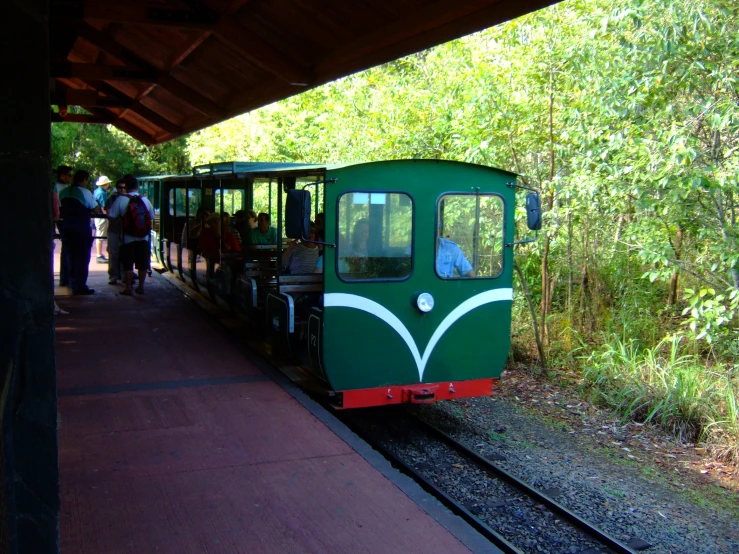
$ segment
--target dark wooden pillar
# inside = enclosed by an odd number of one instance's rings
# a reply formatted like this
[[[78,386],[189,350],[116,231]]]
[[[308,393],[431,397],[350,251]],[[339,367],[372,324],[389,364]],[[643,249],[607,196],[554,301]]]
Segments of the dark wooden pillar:
[[[59,481],[57,447],[57,414],[53,306],[50,177],[49,56],[46,0],[4,0],[0,28],[0,77],[4,81],[0,91],[0,278],[0,398],[2,429],[0,440],[0,552],[50,553],[59,551]]]

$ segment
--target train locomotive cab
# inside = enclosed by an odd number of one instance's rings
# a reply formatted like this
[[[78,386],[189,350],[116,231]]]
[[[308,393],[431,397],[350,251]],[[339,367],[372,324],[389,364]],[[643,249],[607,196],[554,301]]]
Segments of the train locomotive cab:
[[[510,344],[516,174],[478,165],[434,160],[398,160],[339,166],[245,163],[213,164],[196,169],[193,176],[162,182],[162,233],[181,249],[184,235],[199,216],[207,227],[205,212],[223,213],[253,210],[261,215],[259,229],[241,229],[240,253],[227,252],[223,235],[219,232],[220,250],[211,254],[188,239],[182,255],[176,256],[161,247],[168,265],[227,308],[240,312],[263,328],[274,348],[289,354],[342,409],[401,403],[426,403],[444,399],[489,395],[505,364]],[[528,216],[541,220],[532,200]],[[269,215],[269,229],[261,218]]]
[[[309,344],[313,369],[338,393],[340,406],[346,408],[407,402],[422,403],[444,399],[489,395],[503,368],[510,345],[514,227],[515,175],[486,167],[452,162],[422,160],[378,162],[327,170],[326,241],[337,246],[324,249],[324,290],[322,306],[311,314]]]

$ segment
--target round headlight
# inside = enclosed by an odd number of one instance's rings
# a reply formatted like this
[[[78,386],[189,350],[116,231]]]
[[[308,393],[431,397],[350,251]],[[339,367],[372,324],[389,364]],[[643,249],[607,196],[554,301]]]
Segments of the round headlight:
[[[421,293],[417,299],[417,306],[420,311],[424,313],[430,312],[434,306],[434,300],[433,296],[429,293]]]

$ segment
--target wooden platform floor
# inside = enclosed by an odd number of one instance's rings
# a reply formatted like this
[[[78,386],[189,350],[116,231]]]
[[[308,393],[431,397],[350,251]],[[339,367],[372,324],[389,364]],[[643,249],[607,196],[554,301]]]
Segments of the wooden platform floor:
[[[118,297],[119,287],[107,285],[106,267],[91,262],[90,284],[99,293],[88,297],[57,297],[57,302],[71,314],[57,317],[57,349],[61,491],[61,541],[63,554],[162,553],[250,553],[469,552],[467,547],[411,498],[288,392],[259,369],[216,324],[160,276],[148,281],[145,296]]]

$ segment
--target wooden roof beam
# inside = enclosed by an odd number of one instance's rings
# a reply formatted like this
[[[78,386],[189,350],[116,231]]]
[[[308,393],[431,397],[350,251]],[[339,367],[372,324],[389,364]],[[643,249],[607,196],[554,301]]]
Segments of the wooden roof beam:
[[[219,21],[220,15],[215,11],[203,5],[198,6],[194,9],[178,8],[168,8],[153,2],[122,3],[115,0],[99,0],[87,1],[81,16],[87,20],[94,20],[106,22],[125,23],[195,30],[208,30]]]
[[[249,35],[248,31],[231,17],[221,19],[213,28],[213,32],[241,56],[263,70],[276,76],[289,84],[297,86],[309,86],[312,81],[312,77],[306,69],[284,54],[265,44],[260,39]]]
[[[54,62],[50,64],[50,77],[57,78],[67,78],[90,79],[113,81],[156,82],[157,76],[148,71],[127,66],[117,66],[82,63],[65,62]]]
[[[84,19],[109,22],[170,27],[208,31],[212,32],[242,57],[251,63],[291,84],[298,86],[306,86],[310,84],[311,78],[308,71],[285,54],[265,44],[261,40],[250,37],[248,31],[230,16],[222,16],[207,6],[203,6],[193,10],[173,9],[164,9],[158,4],[119,5],[111,2],[89,2],[85,6]]]
[[[164,117],[143,105],[139,101],[129,97],[111,85],[105,82],[95,82],[85,81],[85,83],[96,88],[107,95],[116,98],[125,100],[127,99],[132,103],[126,109],[134,112],[154,125],[170,134],[175,135],[184,134],[184,130],[180,127]],[[117,126],[120,116],[114,123]]]
[[[437,44],[467,34],[481,30],[519,16],[522,12],[527,13],[558,2],[560,0],[528,0],[529,9],[521,10],[519,2],[490,2],[490,0],[468,0],[464,2],[457,0],[438,0],[420,12],[413,11],[383,27],[379,27],[352,42],[344,44],[333,52],[328,54],[314,69],[323,82],[360,70],[398,58],[397,48],[401,47],[404,56],[428,47],[428,42],[423,37],[429,33],[435,33]]]
[[[189,104],[196,109],[207,116],[221,119],[225,117],[225,110],[220,106],[170,75],[160,70],[128,49],[121,45],[104,33],[87,24],[80,27],[80,36],[98,48],[123,62],[133,64],[150,73],[155,75],[154,83],[160,86]]]
[[[83,123],[88,124],[113,124],[116,118],[111,115],[104,116],[87,114],[68,114],[64,117],[60,116],[60,114],[52,111],[51,116],[51,122]]]
[[[151,146],[155,144],[160,140],[160,136],[151,135],[141,128],[126,120],[117,119],[111,123],[111,124],[119,129],[147,146]],[[100,108],[91,108],[90,110],[92,114],[102,117],[110,116],[112,114],[104,109]]]
[[[124,132],[135,138],[135,139],[148,146],[154,145],[158,142],[157,137],[150,135],[140,128],[128,121],[120,119],[118,119],[112,123],[112,125]]]
[[[55,105],[78,106],[87,107],[122,108],[131,107],[132,101],[120,98],[100,96],[96,90],[87,90],[66,88],[65,90],[61,90],[53,91],[50,95],[50,104]]]

